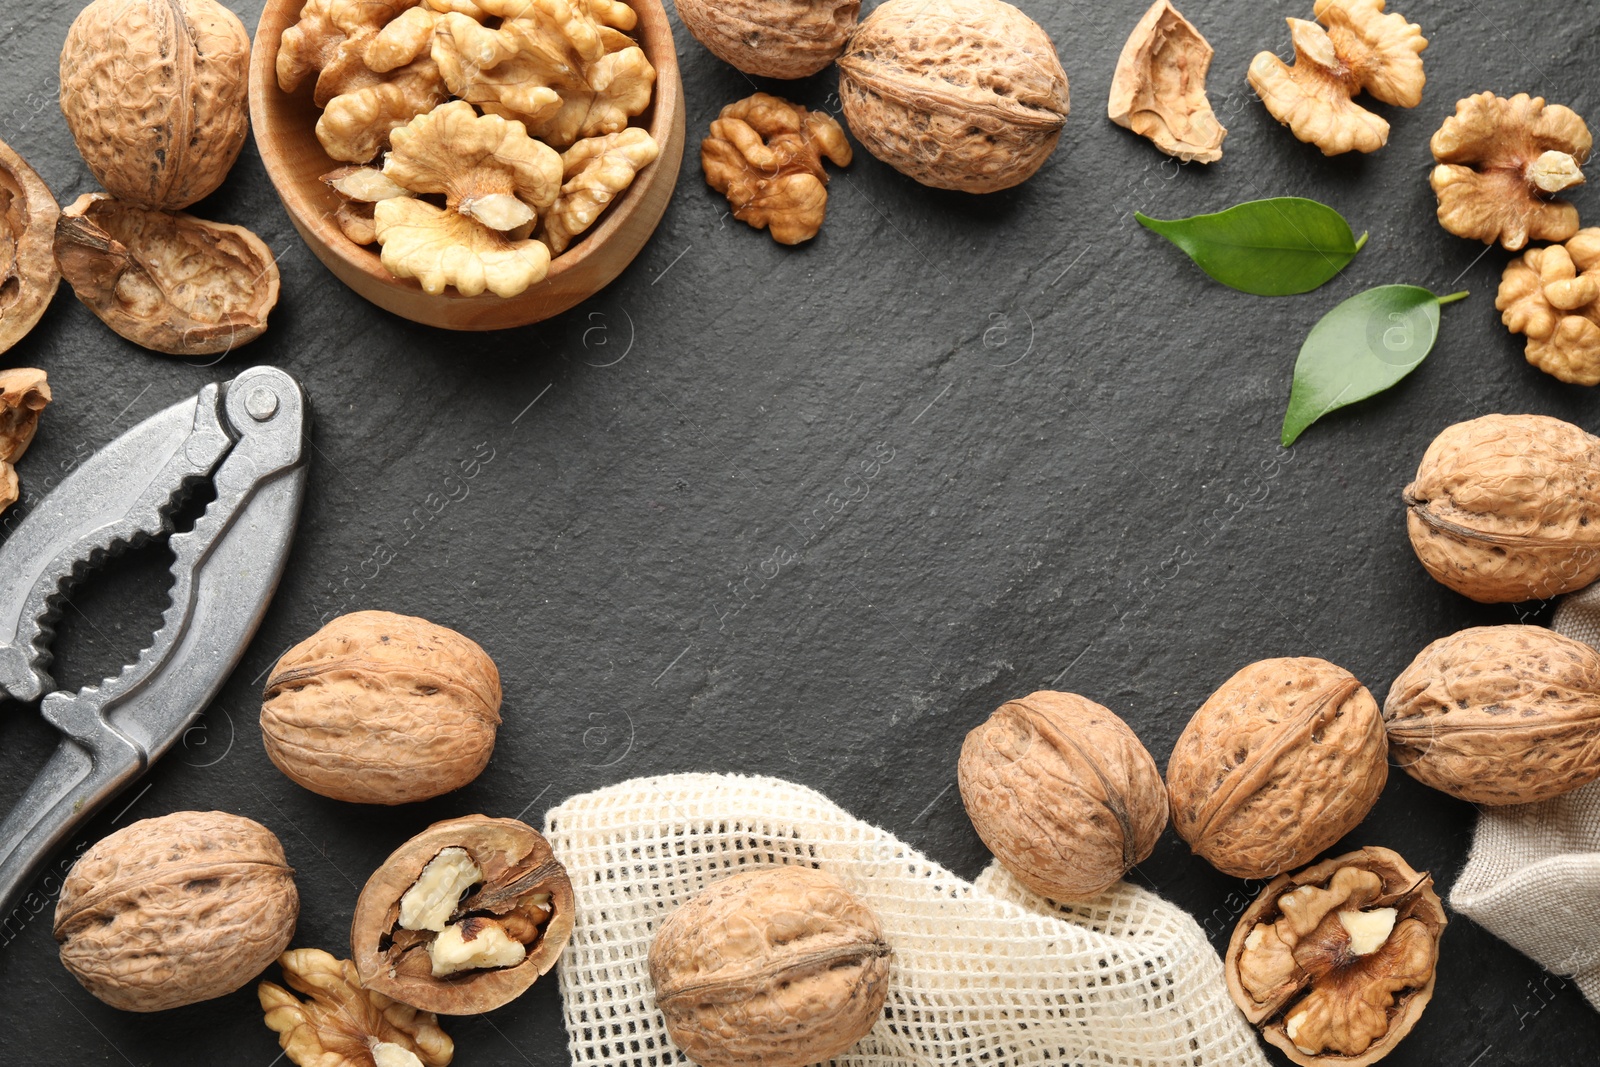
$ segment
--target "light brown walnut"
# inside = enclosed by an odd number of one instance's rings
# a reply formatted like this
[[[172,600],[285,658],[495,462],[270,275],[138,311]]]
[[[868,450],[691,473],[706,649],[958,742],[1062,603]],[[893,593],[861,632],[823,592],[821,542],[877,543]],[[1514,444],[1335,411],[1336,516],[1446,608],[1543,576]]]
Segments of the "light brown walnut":
[[[538,236],[554,255],[558,255],[595,222],[607,207],[630,186],[638,173],[658,157],[660,148],[648,131],[640,128],[629,128],[619,132],[580,140],[561,155],[563,182],[555,202],[544,217]]]
[[[463,786],[479,775],[491,757],[500,716],[501,688],[497,668],[481,647],[459,633],[418,618],[377,611],[363,611],[337,617],[312,636],[284,653],[267,677],[261,714],[262,739],[269,757],[289,778],[324,796],[358,803],[399,804],[436,796]]]
[[[243,147],[248,125],[246,98],[250,40],[240,19],[216,0],[95,0],[81,11],[70,28],[60,58],[60,106],[80,151],[96,178],[113,196],[144,208],[180,209],[201,199],[219,187]]]
[[[278,961],[289,990],[265,980],[256,987],[267,1026],[278,1034],[285,1057],[298,1067],[449,1067],[455,1048],[433,1013],[421,1011],[363,987],[353,963],[317,949],[297,949],[283,953]]]
[[[436,823],[395,850],[369,878],[357,901],[350,933],[355,967],[363,986],[399,1002],[442,1014],[475,1014],[501,1007],[522,994],[553,967],[571,935],[574,920],[572,887],[563,866],[555,859],[544,836],[517,820],[473,815]]]
[[[1329,156],[1353,151],[1371,153],[1386,145],[1391,127],[1386,120],[1353,102],[1363,92],[1384,103],[1409,109],[1420,104],[1426,79],[1420,54],[1429,46],[1420,28],[1397,13],[1385,13],[1386,0],[1317,0],[1313,11],[1318,23],[1294,18],[1287,19],[1295,49],[1295,64],[1287,65],[1270,51],[1257,54],[1249,69],[1248,80],[1270,113],[1304,142],[1314,144]]]
[[[1478,602],[1497,603],[1549,598],[1584,587],[1600,576],[1600,439],[1573,425],[1548,416],[1494,414],[1452,425],[1438,435],[1423,456],[1414,479],[1403,492],[1411,544],[1422,564],[1437,581]]]
[[[823,165],[824,158],[840,167],[849,165],[854,155],[842,128],[832,117],[763,92],[724,106],[701,145],[702,168],[708,184],[726,197],[735,217],[757,229],[766,228],[778,243],[793,245],[812,239],[819,231],[826,214],[828,175]]]
[[[442,105],[391,132],[391,146],[382,173],[402,188],[416,194],[443,194],[446,208],[501,233],[529,224],[554,205],[562,186],[563,160],[552,148],[529,137],[521,123],[493,115],[478,115],[470,104],[457,100]]]
[[[1265,1039],[1302,1067],[1365,1067],[1387,1056],[1415,1025],[1433,994],[1439,942],[1448,918],[1427,874],[1419,874],[1389,849],[1368,847],[1274,879],[1240,919],[1226,952],[1225,969],[1230,994],[1248,1020],[1260,1028]]]
[[[1120,54],[1108,101],[1109,120],[1151,141],[1160,151],[1182,160],[1210,163],[1221,159],[1226,130],[1218,121],[1206,95],[1205,82],[1214,51],[1199,31],[1166,0],[1156,0],[1137,24]]]
[[[280,292],[280,275],[272,252],[256,235],[241,227],[205,221],[183,213],[145,209],[98,194],[85,194],[63,211],[55,236],[55,252],[63,275],[81,301],[119,335],[148,349],[174,355],[214,354],[229,351],[262,335]]]
[[[244,986],[278,957],[293,936],[298,915],[298,894],[280,842],[270,830],[251,820],[227,813],[186,811],[140,821],[118,830],[89,847],[69,870],[55,911],[54,932],[64,966],[88,991],[114,1008],[144,1012],[164,1010],[223,996]]]
[[[1009,188],[1031,177],[1055,149],[1069,113],[1069,83],[1047,33],[1021,11],[1002,0],[887,0],[861,22],[839,60],[842,108],[849,128],[872,155],[927,186],[981,193]]]
[[[1369,813],[1387,780],[1387,743],[1378,706],[1366,688],[1350,672],[1319,658],[1266,659],[1245,667],[1223,684],[1193,716],[1173,748],[1166,770],[1174,828],[1196,853],[1225,873],[1244,878],[1270,877],[1304,864],[1352,830]]]
[[[1546,104],[1545,99],[1521,94],[1505,99],[1486,92],[1462,100],[1429,142],[1437,164],[1429,180],[1438,200],[1437,217],[1444,228],[1455,235],[1518,251],[1531,240],[1565,241],[1578,232],[1580,224],[1576,207],[1553,196],[1584,182],[1582,168],[1592,148],[1592,137],[1584,120],[1566,106]]]
[[[7,351],[29,333],[43,315],[57,289],[60,276],[53,249],[54,231],[60,213],[54,196],[32,168],[4,142],[0,140],[0,355]]]
[[[1600,652],[1581,642],[1540,626],[1500,625],[1467,629],[1430,643],[1393,683],[1383,710],[1393,761],[1416,780],[1464,800],[1483,805],[1525,804],[1551,799],[1600,778]]]
[[[834,1059],[856,1044],[882,1016],[888,987],[891,951],[875,915],[830,874],[816,869],[791,865],[734,874],[715,882],[672,912],[656,931],[649,953],[649,971],[657,1008],[664,1014],[669,1036],[680,1051],[700,1067],[800,1067]]]
[[[993,853],[1025,886],[1052,900],[1070,900],[1102,893],[1150,855],[1168,820],[1168,799],[1157,765],[1131,729],[1109,709],[1075,694],[1041,691],[1003,705],[966,736],[959,761],[959,785],[963,802],[977,832]]]
[[[43,410],[53,400],[45,371],[31,368],[0,370],[0,512],[18,500],[20,485],[14,465],[27,450],[34,436]]]
[[[431,58],[425,57],[386,73],[330,99],[315,127],[316,134],[325,151],[333,160],[364,165],[371,161],[388,146],[390,133],[444,102],[449,97],[442,74]]]
[[[1512,332],[1526,336],[1525,356],[1530,364],[1565,382],[1592,386],[1600,383],[1600,228],[1581,230],[1563,245],[1529,249],[1505,267],[1495,306],[1502,311],[1502,321]]]
[[[716,56],[748,75],[784,79],[804,78],[823,70],[842,52],[859,16],[860,0],[677,0],[675,8],[686,29]]]

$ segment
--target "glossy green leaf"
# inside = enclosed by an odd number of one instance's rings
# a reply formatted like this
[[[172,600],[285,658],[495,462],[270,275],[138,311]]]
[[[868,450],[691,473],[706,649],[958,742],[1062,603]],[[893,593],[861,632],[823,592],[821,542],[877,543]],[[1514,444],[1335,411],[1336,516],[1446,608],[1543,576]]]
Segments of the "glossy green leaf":
[[[1441,306],[1465,298],[1465,291],[1441,298],[1426,289],[1407,285],[1387,285],[1368,290],[1339,304],[1312,329],[1302,347],[1295,368],[1291,395],[1280,438],[1284,448],[1292,444],[1307,427],[1329,412],[1367,398],[1388,389],[1411,373],[1430,353],[1437,338]]]
[[[1223,284],[1254,295],[1281,296],[1311,292],[1338,274],[1364,246],[1368,235],[1355,238],[1347,221],[1336,210],[1313,200],[1291,197],[1250,201],[1218,213],[1173,220],[1156,220],[1136,212],[1138,222],[1180,247],[1204,272]]]

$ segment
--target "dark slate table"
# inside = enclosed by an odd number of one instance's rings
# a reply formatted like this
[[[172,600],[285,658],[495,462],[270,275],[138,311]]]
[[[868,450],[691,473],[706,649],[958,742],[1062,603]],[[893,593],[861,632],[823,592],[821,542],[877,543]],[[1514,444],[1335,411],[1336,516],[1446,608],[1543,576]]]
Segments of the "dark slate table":
[[[1529,618],[1527,609],[1477,607],[1428,579],[1411,555],[1398,496],[1428,441],[1446,424],[1490,412],[1542,412],[1597,427],[1594,396],[1530,369],[1492,306],[1506,254],[1449,236],[1434,223],[1427,139],[1460,97],[1482,90],[1543,94],[1600,121],[1599,7],[1555,0],[1414,0],[1400,7],[1429,33],[1425,104],[1391,117],[1392,143],[1376,156],[1328,161],[1281,129],[1252,97],[1243,74],[1257,50],[1290,50],[1283,16],[1310,17],[1310,0],[1183,5],[1217,48],[1210,95],[1231,134],[1219,165],[1180,167],[1103,117],[1114,60],[1145,2],[1026,4],[1058,43],[1077,104],[1057,153],[1026,186],[982,198],[923,189],[865,154],[834,181],[823,235],[793,250],[737,223],[700,179],[692,143],[678,193],[653,241],[614,286],[563,317],[531,328],[474,337],[421,328],[373,309],[332,278],[293,232],[252,147],[199,215],[253,227],[281,256],[283,295],[267,336],[217,363],[152,356],[116,338],[63,288],[43,322],[6,360],[48,368],[56,398],[19,473],[33,500],[69,465],[144,416],[257,362],[279,365],[303,379],[316,411],[312,484],[288,574],[258,636],[218,702],[164,762],[81,832],[84,843],[139,818],[193,808],[237,811],[275,829],[295,866],[304,904],[296,944],[343,950],[357,889],[390,849],[436,818],[481,811],[538,821],[562,797],[639,775],[692,770],[764,772],[811,785],[968,877],[988,861],[953,788],[960,738],[1004,699],[1049,686],[1085,693],[1126,717],[1162,764],[1191,712],[1232,671],[1258,657],[1317,654],[1350,668],[1379,696],[1425,642],[1464,626]],[[496,658],[505,680],[505,723],[489,770],[464,791],[399,811],[348,807],[295,786],[265,759],[256,722],[261,678],[280,652],[334,614],[362,607],[422,615],[472,635]],[[270,1064],[279,1051],[250,990],[156,1017],[119,1013],[85,994],[56,961],[48,906],[7,918],[0,956],[6,1063]],[[1573,988],[1459,916],[1446,934],[1435,1002],[1389,1064],[1592,1064],[1600,1019]],[[1295,355],[1308,327],[1345,296],[1390,281],[1474,293],[1447,311],[1436,354],[1398,389],[1315,425],[1291,451],[1276,445]],[[1341,278],[1312,295],[1269,301],[1218,287],[1131,216],[1173,217],[1287,193],[1332,203],[1372,240]],[[95,187],[56,109],[56,55],[77,5],[5,3],[0,12],[0,132],[66,202]],[[57,642],[64,684],[91,684],[141,648],[162,608],[159,547],[79,591]],[[1391,845],[1447,889],[1467,856],[1474,810],[1395,773],[1377,808],[1347,843]],[[448,1024],[464,1065],[567,1063],[555,981],[545,981],[510,1008]],[[1211,870],[1170,833],[1131,877],[1195,912],[1220,947],[1251,888]],[[753,85],[678,30],[692,136]],[[55,741],[30,707],[8,706],[0,727],[8,807]],[[813,106],[836,108],[834,74],[765,85]],[[1579,189],[1579,207],[1600,222],[1600,197]],[[234,4],[253,29],[260,2]]]

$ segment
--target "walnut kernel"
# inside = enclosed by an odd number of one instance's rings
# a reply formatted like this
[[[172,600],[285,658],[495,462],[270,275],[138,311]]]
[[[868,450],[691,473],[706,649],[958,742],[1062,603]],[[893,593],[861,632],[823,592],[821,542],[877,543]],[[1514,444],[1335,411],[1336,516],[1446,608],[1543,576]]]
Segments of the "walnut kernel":
[[[362,986],[353,963],[317,949],[298,949],[283,953],[278,960],[289,988],[309,998],[303,1002],[283,987],[264,981],[258,985],[258,997],[268,1027],[278,1033],[280,1045],[289,1061],[301,1067],[448,1067],[453,1058],[453,1041],[439,1028],[436,1016],[397,1002]]]
[[[825,219],[828,175],[823,165],[824,158],[841,167],[851,164],[852,150],[841,126],[830,116],[764,93],[758,93],[724,107],[701,145],[702,168],[708,184],[726,197],[735,217],[757,229],[767,228],[777,242],[791,246],[815,237]]]
[[[0,371],[0,512],[9,507],[19,498],[20,486],[14,465],[27,450],[33,439],[42,411],[53,400],[46,373],[29,367]]]
[[[1505,267],[1495,306],[1502,311],[1502,321],[1512,332],[1526,336],[1525,354],[1529,363],[1565,382],[1592,386],[1600,383],[1600,229],[1582,229],[1563,245],[1527,250]]]

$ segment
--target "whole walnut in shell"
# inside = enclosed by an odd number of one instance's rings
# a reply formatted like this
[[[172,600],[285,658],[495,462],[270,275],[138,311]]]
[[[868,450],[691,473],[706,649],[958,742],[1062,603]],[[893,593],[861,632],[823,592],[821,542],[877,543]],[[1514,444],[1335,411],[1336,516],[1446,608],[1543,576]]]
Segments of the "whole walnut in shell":
[[[1167,822],[1167,797],[1156,763],[1130,728],[1111,711],[1076,694],[1043,691],[1006,703],[966,736],[959,761],[959,786],[966,809],[983,841],[1025,886],[1051,899],[1071,899],[1099,894],[1150,855]]]
[[[359,803],[398,804],[437,796],[465,785],[477,777],[490,759],[500,718],[501,687],[497,668],[480,646],[460,634],[425,620],[381,611],[361,611],[337,618],[279,658],[266,683],[261,718],[262,737],[269,758],[292,780],[327,797]]]
[[[735,874],[716,882],[672,912],[657,930],[649,950],[649,977],[672,1042],[699,1067],[801,1067],[833,1059],[852,1047],[882,1016],[888,985],[890,950],[874,914],[829,873],[793,865]]]
[[[1323,861],[1306,870],[1280,876],[1268,885],[1239,921],[1226,954],[1225,971],[1230,995],[1249,1021],[1259,1027],[1267,1041],[1300,1067],[1365,1067],[1385,1057],[1412,1029],[1433,995],[1440,937],[1448,919],[1428,875],[1413,870],[1399,855],[1385,848],[1369,847]]]
[[[246,96],[250,40],[238,16],[214,0],[95,0],[82,10],[69,29],[60,60],[60,105],[81,153],[99,182],[115,197],[145,208],[181,209],[207,196],[221,184],[243,145],[248,127]]]
[[[1600,652],[1584,643],[1539,626],[1503,625],[1471,628],[1430,643],[1391,686],[1383,712],[1394,761],[1416,780],[1464,800],[1483,805],[1525,804],[1551,799],[1600,778]]]
[[[1223,872],[1242,878],[1265,878],[1303,865],[1358,825],[1376,801],[1387,779],[1386,740],[1379,710],[1369,691],[1349,672],[1320,658],[1267,659],[1245,667],[1223,684],[1195,714],[1177,741],[1168,762],[1167,779],[1174,827],[1193,850]]]
[[[221,812],[179,812],[127,825],[93,845],[82,854],[67,875],[55,913],[54,930],[64,967],[92,994],[119,1010],[149,1012],[182,1006],[230,994],[252,980],[287,947],[298,919],[298,893],[281,845],[272,831],[249,819]]]
[[[1449,426],[1430,444],[1410,485],[1404,491],[1409,536],[1419,560],[1435,579],[1475,601],[1493,603],[1548,598],[1584,587],[1600,576],[1600,440],[1574,425],[1547,416],[1495,414]]]
[[[676,0],[675,8],[686,29],[712,53],[744,73],[756,76],[786,79],[803,78],[821,71],[840,54],[856,24],[861,0]]]
[[[1031,177],[1055,148],[1069,114],[1069,83],[1049,38],[1035,22],[1003,0],[887,0],[859,25],[840,60],[840,97],[849,128],[874,156],[927,186],[981,193],[1009,188]]]

